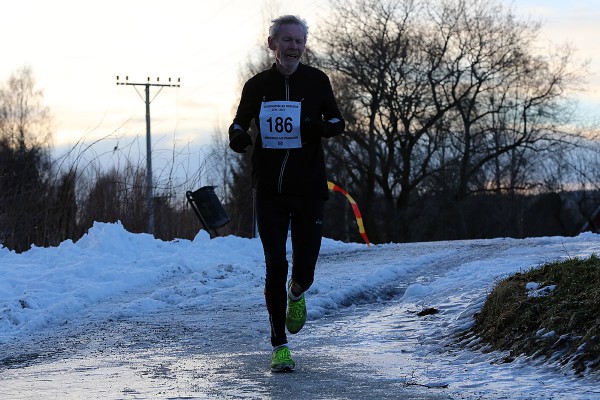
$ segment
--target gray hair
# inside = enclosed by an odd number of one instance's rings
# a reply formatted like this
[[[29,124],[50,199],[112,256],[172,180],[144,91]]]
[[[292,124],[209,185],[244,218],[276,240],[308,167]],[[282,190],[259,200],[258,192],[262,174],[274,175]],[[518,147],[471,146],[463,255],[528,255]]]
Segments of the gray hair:
[[[282,25],[291,24],[295,24],[299,25],[303,28],[304,32],[304,38],[306,42],[308,34],[308,26],[305,20],[297,16],[291,15],[285,15],[275,19],[271,21],[272,24],[269,30],[269,36],[275,39]]]

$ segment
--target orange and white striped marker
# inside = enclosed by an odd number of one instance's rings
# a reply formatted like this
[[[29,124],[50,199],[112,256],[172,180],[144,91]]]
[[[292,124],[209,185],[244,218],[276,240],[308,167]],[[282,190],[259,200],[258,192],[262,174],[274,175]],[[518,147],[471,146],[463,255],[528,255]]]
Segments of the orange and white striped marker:
[[[365,230],[361,214],[357,204],[347,191],[346,191],[339,186],[329,181],[327,181],[328,188],[333,191],[339,192],[346,196],[350,203],[352,207],[357,223],[359,230],[359,232],[366,244],[370,247],[370,243]]]

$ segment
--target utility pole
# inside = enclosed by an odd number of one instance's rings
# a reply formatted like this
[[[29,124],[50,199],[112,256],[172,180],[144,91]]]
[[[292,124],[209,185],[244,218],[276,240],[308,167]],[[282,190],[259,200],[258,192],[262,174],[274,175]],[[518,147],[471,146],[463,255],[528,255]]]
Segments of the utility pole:
[[[134,86],[137,92],[136,86],[145,86],[146,122],[146,147],[147,155],[146,198],[147,206],[149,213],[148,228],[149,234],[154,234],[154,215],[153,194],[152,171],[151,140],[150,115],[150,86],[161,87],[152,100],[157,96],[164,87],[180,87],[180,78],[177,79],[177,83],[171,83],[171,78],[168,79],[168,83],[164,84],[159,83],[159,78],[157,78],[156,83],[150,83],[150,77],[148,77],[146,83],[130,83],[127,75],[124,82],[120,81],[118,75],[116,85],[125,85]]]

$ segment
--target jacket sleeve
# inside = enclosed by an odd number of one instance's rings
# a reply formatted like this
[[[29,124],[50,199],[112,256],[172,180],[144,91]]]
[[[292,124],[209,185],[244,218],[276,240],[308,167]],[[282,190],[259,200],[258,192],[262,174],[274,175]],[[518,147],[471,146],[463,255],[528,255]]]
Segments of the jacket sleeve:
[[[255,117],[260,106],[260,101],[253,88],[257,85],[254,85],[254,78],[245,83],[237,110],[233,122],[230,127],[230,131],[237,125],[242,128],[244,132],[247,132],[250,127],[251,121]]]
[[[327,77],[324,87],[324,96],[325,100],[323,113],[325,128],[322,137],[329,138],[342,134],[345,128],[345,122],[338,107],[329,78]]]

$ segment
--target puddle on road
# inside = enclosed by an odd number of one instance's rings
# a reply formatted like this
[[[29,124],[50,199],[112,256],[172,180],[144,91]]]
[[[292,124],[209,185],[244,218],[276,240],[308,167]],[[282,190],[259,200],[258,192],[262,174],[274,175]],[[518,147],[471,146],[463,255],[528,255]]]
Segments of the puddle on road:
[[[0,397],[8,399],[38,399],[42,398],[81,399],[101,398],[106,399],[131,398],[188,398],[201,399],[213,397],[213,385],[223,379],[215,375],[219,370],[218,361],[211,356],[196,355],[185,357],[162,356],[152,352],[147,353],[132,354],[128,357],[122,354],[107,356],[92,355],[85,359],[65,359],[18,369],[5,370],[2,374],[2,385],[0,389]]]
[[[117,354],[90,354],[86,357],[63,359],[15,369],[4,370],[1,375],[0,398],[16,400],[29,399],[157,399],[258,399],[287,400],[296,398],[325,399],[363,399],[367,398],[388,399],[397,398],[401,392],[404,399],[426,399],[397,382],[377,379],[362,366],[348,361],[336,360],[336,350],[333,346],[318,347],[310,349],[296,351],[297,369],[294,373],[273,374],[268,370],[269,353],[264,351],[204,354],[160,353],[160,349],[135,352],[128,354],[124,350]]]

